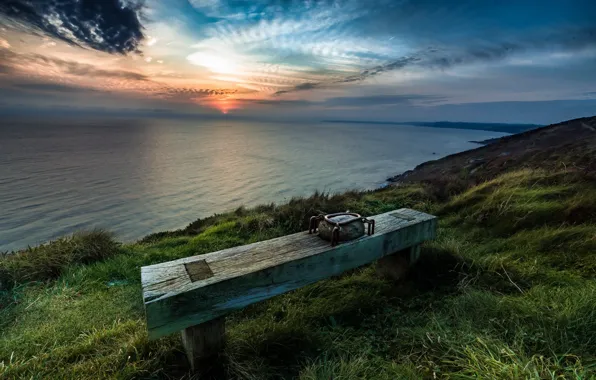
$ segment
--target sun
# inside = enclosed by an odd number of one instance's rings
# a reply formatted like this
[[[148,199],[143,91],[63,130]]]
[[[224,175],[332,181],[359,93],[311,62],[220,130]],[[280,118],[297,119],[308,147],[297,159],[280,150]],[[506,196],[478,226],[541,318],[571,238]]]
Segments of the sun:
[[[213,102],[214,107],[218,109],[224,114],[228,114],[228,112],[234,109],[238,109],[238,102],[233,99],[220,99]]]
[[[235,99],[227,97],[226,98],[218,97],[209,97],[205,98],[194,98],[193,100],[200,105],[209,107],[215,109],[219,111],[223,114],[227,114],[231,111],[240,108],[240,103]]]

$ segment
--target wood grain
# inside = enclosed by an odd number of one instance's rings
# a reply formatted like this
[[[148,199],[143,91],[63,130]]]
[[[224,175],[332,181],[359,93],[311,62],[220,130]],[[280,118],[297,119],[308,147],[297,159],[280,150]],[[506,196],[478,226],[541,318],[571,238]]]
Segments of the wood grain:
[[[436,236],[436,217],[410,209],[401,209],[372,217],[376,222],[375,234],[339,244],[335,247],[330,247],[329,243],[316,236],[303,232],[265,241],[206,254],[153,265],[141,268],[143,291],[149,337],[153,339],[200,324],[252,304],[372,262],[382,257],[419,244]],[[213,276],[192,281],[185,266],[202,260],[211,270]]]

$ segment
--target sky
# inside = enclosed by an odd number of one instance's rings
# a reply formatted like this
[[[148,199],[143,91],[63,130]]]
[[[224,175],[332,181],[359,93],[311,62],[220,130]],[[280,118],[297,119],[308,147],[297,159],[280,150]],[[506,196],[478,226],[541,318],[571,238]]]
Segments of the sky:
[[[421,121],[525,122],[546,124],[596,114],[596,0],[454,0],[251,0],[1,0],[0,5],[0,114],[130,113],[287,120],[349,119],[354,120]]]

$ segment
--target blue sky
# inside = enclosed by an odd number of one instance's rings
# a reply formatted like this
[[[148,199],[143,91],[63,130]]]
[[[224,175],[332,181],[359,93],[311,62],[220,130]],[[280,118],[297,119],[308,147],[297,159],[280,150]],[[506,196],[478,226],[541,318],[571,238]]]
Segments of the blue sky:
[[[224,113],[240,118],[310,119],[337,118],[380,120],[447,120],[550,123],[570,118],[596,114],[596,2],[584,0],[520,1],[294,0],[262,1],[204,0],[109,0],[98,2],[87,0],[7,0],[0,4],[0,109],[26,110],[81,109],[100,107],[107,110],[158,109],[212,116]]]

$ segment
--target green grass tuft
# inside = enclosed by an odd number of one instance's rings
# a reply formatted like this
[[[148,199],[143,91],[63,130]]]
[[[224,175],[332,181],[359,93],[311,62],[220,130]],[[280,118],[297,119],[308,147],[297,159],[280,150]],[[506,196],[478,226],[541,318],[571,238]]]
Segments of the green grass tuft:
[[[118,253],[119,245],[115,240],[112,233],[100,230],[78,232],[69,237],[61,238],[46,244],[12,253],[6,253],[0,256],[0,289],[8,289],[16,285],[34,281],[45,281],[57,278],[71,265],[80,264],[88,264],[109,258]]]

